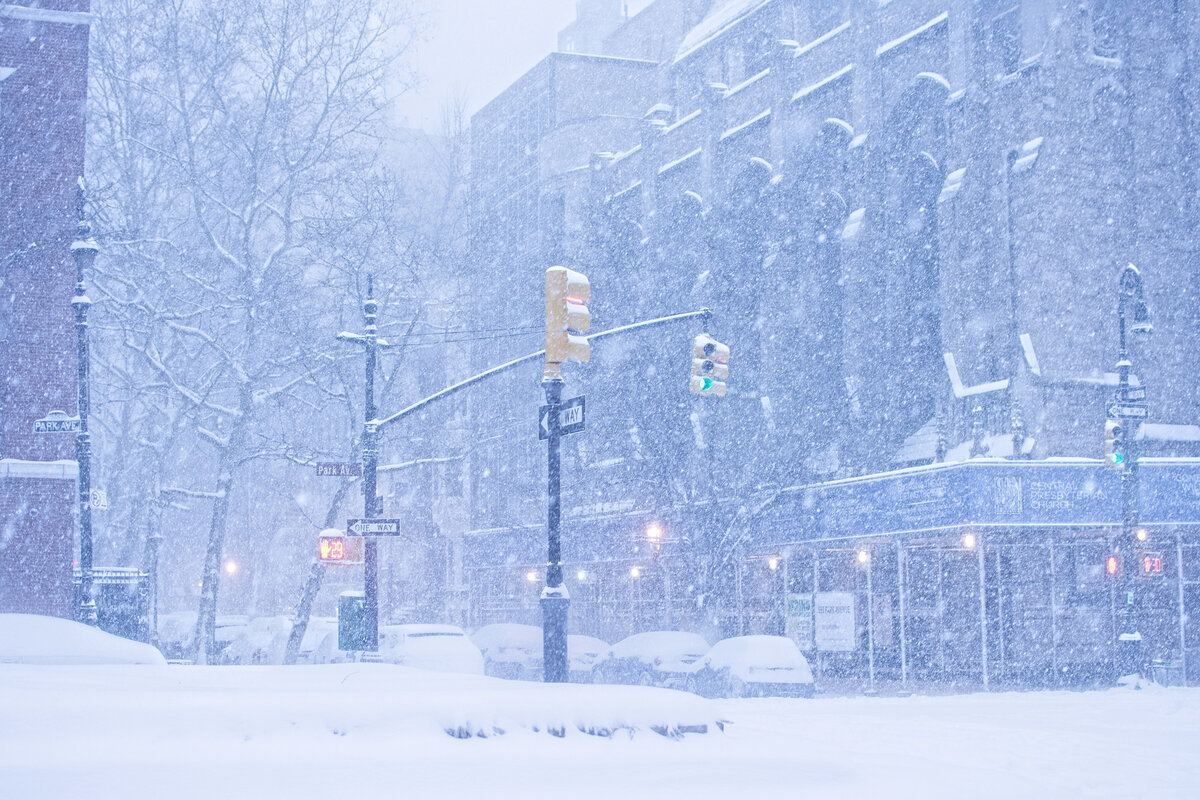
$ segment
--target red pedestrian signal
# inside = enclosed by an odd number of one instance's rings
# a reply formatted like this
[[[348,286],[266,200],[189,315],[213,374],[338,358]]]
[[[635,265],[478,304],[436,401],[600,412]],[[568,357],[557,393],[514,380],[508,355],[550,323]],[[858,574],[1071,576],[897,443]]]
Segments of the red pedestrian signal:
[[[1107,575],[1114,577],[1120,576],[1120,558],[1116,555],[1110,555],[1107,557],[1105,567]]]
[[[363,560],[363,539],[359,537],[350,537],[330,535],[321,535],[318,540],[318,560],[324,563],[335,564],[361,564]]]

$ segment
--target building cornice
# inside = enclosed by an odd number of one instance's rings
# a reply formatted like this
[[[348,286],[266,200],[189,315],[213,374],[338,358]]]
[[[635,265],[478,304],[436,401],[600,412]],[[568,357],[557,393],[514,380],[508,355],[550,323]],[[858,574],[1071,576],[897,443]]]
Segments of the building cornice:
[[[66,11],[33,7],[11,4],[0,5],[0,18],[4,18],[61,24],[90,26],[94,20],[94,15],[88,12]]]

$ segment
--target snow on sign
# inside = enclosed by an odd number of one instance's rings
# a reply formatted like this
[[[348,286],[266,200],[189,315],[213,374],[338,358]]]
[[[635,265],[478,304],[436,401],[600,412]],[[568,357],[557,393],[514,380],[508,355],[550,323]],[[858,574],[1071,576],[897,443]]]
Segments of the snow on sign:
[[[564,401],[560,406],[559,419],[559,435],[568,435],[582,431],[585,426],[585,397],[581,395]],[[541,405],[539,411],[539,439],[547,439],[549,435],[549,405]]]
[[[398,536],[401,531],[401,519],[352,519],[347,522],[347,534],[351,536]]]
[[[38,433],[79,432],[81,425],[79,417],[70,417],[63,411],[52,411],[44,418],[34,421],[33,432]]]
[[[845,592],[825,592],[816,594],[815,604],[815,637],[817,649],[829,652],[850,652],[856,650],[857,640],[855,626],[855,599],[853,593]]]

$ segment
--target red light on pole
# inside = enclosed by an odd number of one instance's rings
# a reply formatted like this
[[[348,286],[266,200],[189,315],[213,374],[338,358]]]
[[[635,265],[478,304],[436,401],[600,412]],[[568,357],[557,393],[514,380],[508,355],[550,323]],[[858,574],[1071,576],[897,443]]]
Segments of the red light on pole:
[[[345,541],[343,537],[334,537],[322,536],[319,540],[319,557],[321,561],[336,561],[340,562],[345,560]]]
[[[1120,562],[1118,556],[1114,555],[1109,555],[1106,560],[1106,571],[1109,576],[1116,576],[1119,572]]]

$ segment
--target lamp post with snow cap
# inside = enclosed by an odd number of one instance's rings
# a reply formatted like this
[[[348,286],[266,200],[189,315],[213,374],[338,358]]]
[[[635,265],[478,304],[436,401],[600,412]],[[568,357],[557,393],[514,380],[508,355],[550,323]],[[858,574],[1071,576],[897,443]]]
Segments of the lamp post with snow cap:
[[[1136,613],[1136,582],[1131,568],[1140,515],[1139,466],[1139,450],[1135,437],[1129,434],[1127,425],[1126,430],[1116,443],[1121,469],[1122,530],[1116,549],[1126,567],[1123,571],[1122,586],[1125,599],[1121,633],[1118,638],[1118,659],[1119,675],[1126,676],[1139,672],[1141,664],[1141,641]],[[1117,306],[1119,327],[1118,389],[1114,404],[1119,409],[1132,407],[1125,405],[1131,400],[1130,381],[1132,366],[1128,352],[1127,329],[1128,310],[1131,303],[1133,319],[1132,332],[1146,335],[1152,332],[1153,328],[1144,298],[1142,277],[1137,267],[1129,263],[1120,274]]]
[[[91,227],[84,215],[84,195],[81,187],[77,201],[78,217],[75,238],[70,247],[76,267],[76,286],[72,301],[77,337],[77,380],[79,424],[76,435],[76,457],[78,468],[78,502],[80,549],[80,588],[77,607],[75,611],[77,620],[93,626],[98,624],[97,612],[93,594],[93,544],[91,510],[91,448],[88,424],[90,405],[89,382],[89,346],[87,312],[92,302],[85,292],[84,279],[86,272],[91,269],[99,249],[91,234]]]

